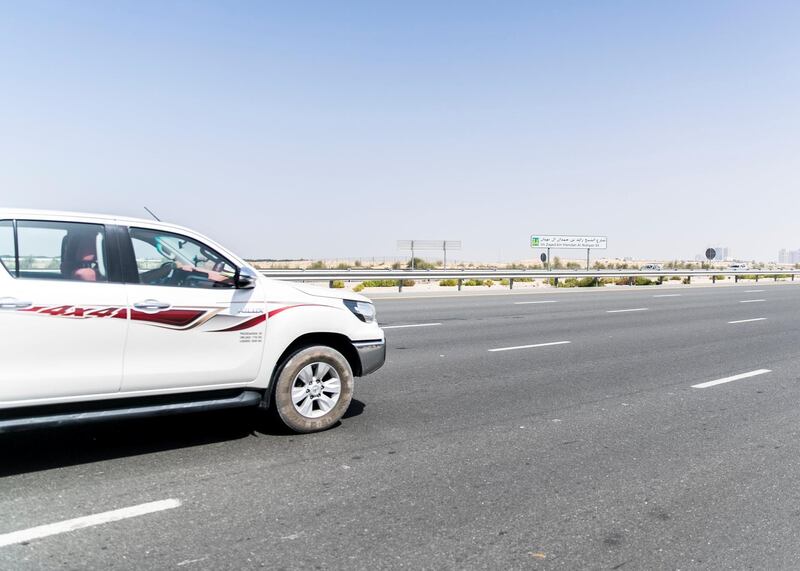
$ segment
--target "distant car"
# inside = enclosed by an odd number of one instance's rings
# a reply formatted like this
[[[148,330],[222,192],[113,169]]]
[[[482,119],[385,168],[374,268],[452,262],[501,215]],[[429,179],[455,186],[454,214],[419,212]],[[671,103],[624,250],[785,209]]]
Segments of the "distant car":
[[[733,263],[729,265],[729,269],[734,271],[739,270],[745,270],[749,269],[747,264],[745,263]]]
[[[663,268],[661,264],[647,264],[640,267],[640,271],[661,271]]]

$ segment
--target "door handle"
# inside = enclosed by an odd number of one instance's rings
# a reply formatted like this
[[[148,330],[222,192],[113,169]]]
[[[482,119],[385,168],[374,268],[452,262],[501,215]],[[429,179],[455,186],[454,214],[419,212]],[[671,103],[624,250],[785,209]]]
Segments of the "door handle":
[[[14,298],[0,298],[0,310],[15,310],[28,308],[32,306],[32,302],[18,300]]]
[[[149,311],[157,310],[161,310],[168,309],[171,305],[170,303],[162,302],[152,299],[148,299],[141,302],[137,302],[133,304],[134,308],[141,310],[151,310]]]

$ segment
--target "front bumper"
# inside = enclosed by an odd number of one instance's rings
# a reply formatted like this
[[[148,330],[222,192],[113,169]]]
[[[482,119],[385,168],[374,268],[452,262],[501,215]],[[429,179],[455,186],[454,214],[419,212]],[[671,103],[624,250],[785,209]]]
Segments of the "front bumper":
[[[361,366],[361,376],[369,374],[379,369],[385,363],[386,355],[386,344],[385,340],[376,340],[374,341],[366,341],[354,342],[353,344],[358,354]]]

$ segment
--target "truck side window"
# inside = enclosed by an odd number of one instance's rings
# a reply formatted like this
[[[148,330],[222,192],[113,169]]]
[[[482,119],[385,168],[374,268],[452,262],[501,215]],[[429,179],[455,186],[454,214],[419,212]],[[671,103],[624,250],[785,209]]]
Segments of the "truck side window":
[[[236,266],[219,254],[205,245],[191,238],[167,232],[140,228],[129,228],[140,283],[144,285],[159,285],[181,287],[210,288],[235,288]]]
[[[6,271],[15,276],[16,274],[16,262],[14,238],[13,223],[9,220],[2,220],[0,223],[0,263]]]
[[[17,222],[18,277],[25,279],[52,279],[94,282],[108,282],[106,266],[105,245],[105,231],[103,225],[66,222],[21,220]]]

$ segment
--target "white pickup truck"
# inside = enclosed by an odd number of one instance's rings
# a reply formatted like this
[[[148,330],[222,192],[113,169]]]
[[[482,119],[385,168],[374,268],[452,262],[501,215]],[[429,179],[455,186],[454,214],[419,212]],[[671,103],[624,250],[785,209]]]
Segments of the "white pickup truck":
[[[377,323],[373,303],[358,294],[286,283],[266,278],[225,248],[190,230],[161,222],[86,214],[0,209],[0,432],[89,421],[248,406],[267,408],[292,430],[302,433],[323,430],[338,422],[350,404],[355,377],[372,373],[384,364],[386,352],[384,333]]]

